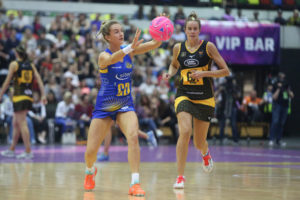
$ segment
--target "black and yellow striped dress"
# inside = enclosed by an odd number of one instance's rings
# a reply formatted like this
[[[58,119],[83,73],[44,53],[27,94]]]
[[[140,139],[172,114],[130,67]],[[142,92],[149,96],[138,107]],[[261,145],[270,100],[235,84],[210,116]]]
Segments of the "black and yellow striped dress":
[[[205,77],[200,79],[194,79],[190,77],[193,70],[206,71],[211,71],[211,66],[212,60],[210,56],[207,51],[207,47],[208,41],[201,41],[199,48],[193,52],[189,51],[186,47],[186,42],[182,42],[180,45],[180,49],[178,54],[177,59],[180,65],[180,83],[177,92],[175,102],[175,109],[177,114],[184,111],[190,113],[194,117],[200,120],[209,121],[214,115],[215,102],[214,97],[214,93],[212,83],[212,78]]]
[[[18,68],[14,74],[13,83],[14,89],[13,102],[14,112],[26,110],[30,110],[32,108],[32,104],[33,100],[32,95],[33,75],[33,71],[31,63],[28,61],[16,61]]]

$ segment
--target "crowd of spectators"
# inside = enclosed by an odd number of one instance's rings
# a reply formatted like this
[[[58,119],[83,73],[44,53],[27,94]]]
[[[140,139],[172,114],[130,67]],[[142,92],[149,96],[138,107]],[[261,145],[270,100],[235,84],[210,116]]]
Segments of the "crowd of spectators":
[[[101,14],[96,14],[91,17],[83,13],[78,14],[68,13],[56,15],[50,24],[42,24],[38,12],[32,21],[20,11],[3,13],[0,17],[0,84],[1,86],[8,72],[8,64],[15,59],[14,48],[21,43],[26,47],[28,55],[37,68],[45,85],[48,103],[45,107],[39,103],[39,94],[34,92],[34,100],[33,109],[28,116],[28,124],[32,123],[32,144],[36,139],[41,143],[47,143],[48,121],[52,120],[59,129],[59,134],[69,131],[74,131],[74,127],[79,127],[79,139],[86,139],[85,127],[89,125],[93,108],[101,82],[98,73],[97,58],[100,52],[108,48],[103,40],[94,38],[102,23]],[[172,79],[169,83],[162,80],[162,72],[169,67],[173,44],[186,40],[181,26],[177,24],[172,38],[155,51],[139,56],[134,60],[133,87],[132,91],[134,98],[140,126],[145,129],[153,130],[158,139],[161,134],[160,127],[168,126],[172,133],[172,143],[176,142],[178,135],[176,118],[173,105],[176,88],[176,80]],[[217,115],[219,120],[223,123],[226,118],[236,119],[238,111],[249,112],[250,107],[255,114],[256,110],[254,105],[266,102],[257,98],[255,90],[242,101],[241,88],[237,88],[236,81],[228,79],[222,83],[215,84],[216,96],[218,100]],[[125,38],[126,42],[130,43],[135,33],[136,26],[130,23],[130,16],[122,16]],[[143,13],[143,6],[140,6],[137,12],[133,15],[133,19],[153,19],[159,13],[153,5],[148,15]],[[236,17],[231,16],[230,9],[226,9],[226,13],[222,19],[227,20],[238,20],[247,21],[248,19],[243,16],[240,9]],[[170,14],[172,20],[182,20],[186,17],[183,11],[183,7],[179,6],[175,15]],[[8,113],[1,112],[2,120],[11,123],[12,112]],[[288,20],[288,24],[294,23],[296,26],[299,21],[298,11],[296,9],[292,20]],[[146,40],[152,39],[145,30],[142,37]],[[225,95],[226,91],[232,95],[229,101]],[[10,101],[9,94],[1,106]],[[261,120],[262,116],[258,115],[253,116],[256,120]],[[168,7],[164,7],[163,12],[169,13]],[[111,14],[109,19],[115,19],[115,15]],[[280,23],[284,21],[276,18],[276,22]],[[236,121],[232,120],[232,126],[236,125]],[[225,108],[226,113],[219,113]],[[37,89],[36,82],[33,89]],[[238,133],[235,133],[236,138]]]

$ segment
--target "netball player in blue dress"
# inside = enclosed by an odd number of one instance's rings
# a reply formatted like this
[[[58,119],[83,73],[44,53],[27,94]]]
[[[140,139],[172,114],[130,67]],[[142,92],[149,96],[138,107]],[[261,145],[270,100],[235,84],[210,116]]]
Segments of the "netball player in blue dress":
[[[112,120],[115,120],[126,137],[128,144],[128,159],[132,174],[132,178],[129,193],[130,195],[139,196],[144,196],[145,192],[140,188],[139,179],[140,149],[138,139],[138,120],[134,108],[131,92],[131,79],[133,64],[132,60],[134,55],[141,54],[159,47],[162,42],[153,40],[145,43],[139,39],[141,32],[138,28],[133,41],[130,45],[124,47],[122,45],[124,41],[124,33],[121,24],[116,21],[109,21],[102,25],[100,32],[105,40],[108,42],[109,46],[104,52],[100,53],[98,60],[98,64],[100,69],[100,75],[102,83],[98,95],[88,135],[87,147],[85,155],[86,169],[86,175],[84,184],[85,190],[92,190],[95,186],[95,177],[98,169],[94,166],[97,158],[97,153],[100,146],[111,126]]]

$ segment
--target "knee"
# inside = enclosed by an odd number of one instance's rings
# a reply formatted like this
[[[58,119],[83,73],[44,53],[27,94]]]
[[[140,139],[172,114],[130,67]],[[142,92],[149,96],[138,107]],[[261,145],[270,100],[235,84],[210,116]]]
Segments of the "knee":
[[[179,128],[180,136],[185,137],[189,136],[191,134],[192,130],[192,128],[187,126],[182,126],[180,127]]]
[[[138,143],[138,135],[137,130],[135,133],[134,131],[131,135],[130,133],[129,136],[127,138],[128,145],[137,145]]]

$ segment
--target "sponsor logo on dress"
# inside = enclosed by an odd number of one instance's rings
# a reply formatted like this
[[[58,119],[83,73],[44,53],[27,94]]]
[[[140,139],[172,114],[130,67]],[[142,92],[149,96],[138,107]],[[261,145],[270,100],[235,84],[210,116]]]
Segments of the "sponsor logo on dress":
[[[116,69],[119,69],[123,67],[121,66],[114,66],[110,68]]]
[[[188,67],[195,67],[199,65],[199,61],[196,59],[188,59],[184,61],[184,65]]]
[[[115,78],[119,80],[125,80],[131,77],[131,72],[127,72],[129,73],[116,74]]]

